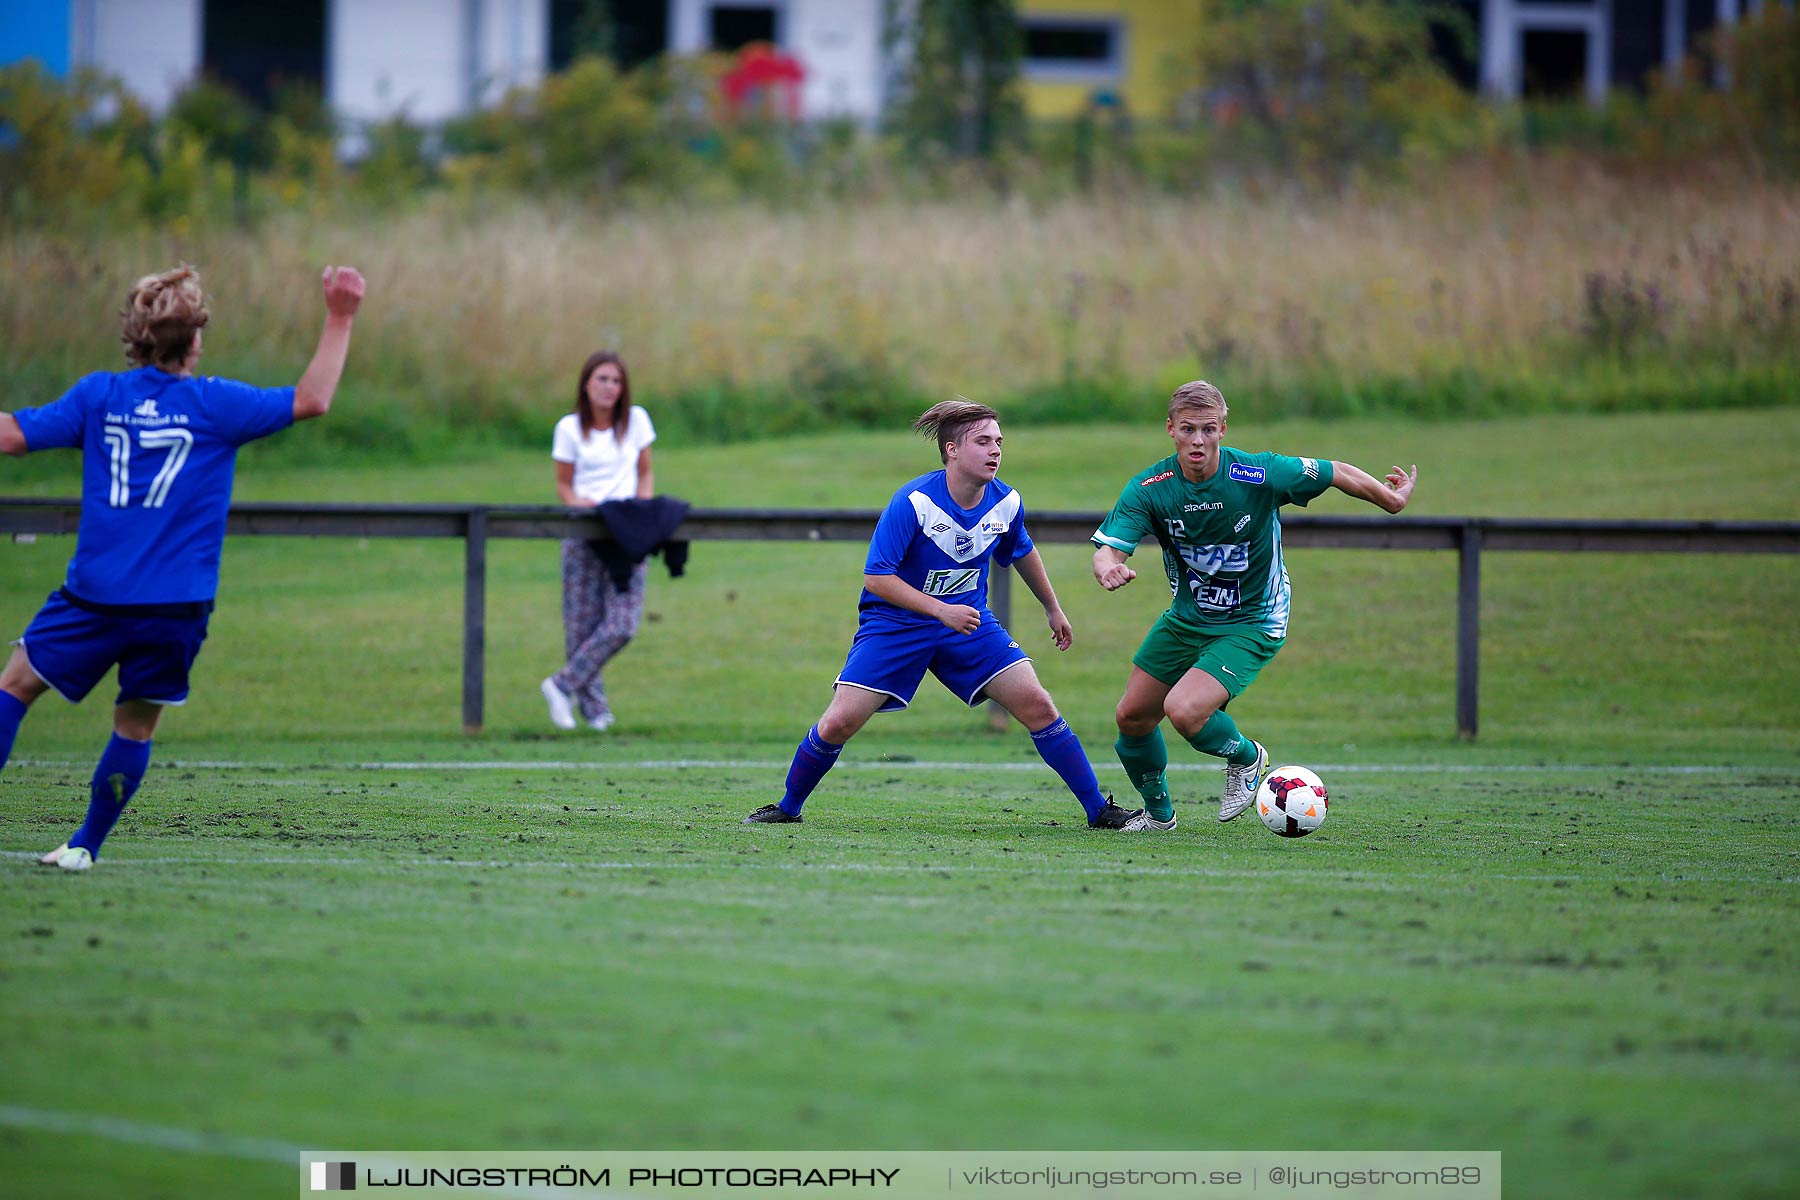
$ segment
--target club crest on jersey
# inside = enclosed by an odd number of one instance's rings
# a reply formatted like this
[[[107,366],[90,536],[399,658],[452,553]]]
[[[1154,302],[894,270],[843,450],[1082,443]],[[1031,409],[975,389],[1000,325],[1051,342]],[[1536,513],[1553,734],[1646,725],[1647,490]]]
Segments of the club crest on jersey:
[[[1139,487],[1146,487],[1169,479],[1173,477],[1175,473],[1172,469],[1148,478],[1140,482]]]
[[[1246,513],[1239,516],[1233,527],[1233,534],[1238,533],[1242,531],[1252,518],[1251,515]]]
[[[1266,469],[1261,467],[1238,463],[1233,463],[1229,466],[1228,477],[1232,481],[1250,484],[1264,484],[1266,480]]]
[[[971,535],[959,532],[955,536],[956,553],[960,556],[967,555],[973,550],[974,542]]]

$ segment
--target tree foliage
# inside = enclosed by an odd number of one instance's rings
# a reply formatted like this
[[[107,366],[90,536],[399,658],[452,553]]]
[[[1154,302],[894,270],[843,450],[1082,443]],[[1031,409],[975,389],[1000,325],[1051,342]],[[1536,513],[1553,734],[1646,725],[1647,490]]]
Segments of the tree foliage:
[[[1466,16],[1453,7],[1419,0],[1225,0],[1211,10],[1201,41],[1199,68],[1204,84],[1203,106],[1219,133],[1220,151],[1269,160],[1280,169],[1338,181],[1360,166],[1401,161],[1454,127],[1461,134],[1481,128],[1475,100],[1460,89],[1433,51],[1432,24],[1471,37]]]
[[[889,45],[900,50],[904,60],[900,93],[891,109],[891,124],[914,154],[931,161],[952,158],[998,161],[1021,144],[1025,126],[1019,77],[1022,37],[1013,0],[916,0],[893,10],[888,36]]]

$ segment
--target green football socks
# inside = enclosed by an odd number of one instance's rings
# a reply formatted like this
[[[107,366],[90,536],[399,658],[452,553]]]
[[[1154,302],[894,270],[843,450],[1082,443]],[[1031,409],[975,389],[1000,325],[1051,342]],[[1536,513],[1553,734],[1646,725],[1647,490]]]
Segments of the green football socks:
[[[1233,719],[1224,710],[1215,713],[1198,732],[1187,738],[1190,745],[1203,754],[1224,759],[1233,766],[1248,766],[1256,760],[1257,751],[1253,742],[1241,734]]]
[[[1114,747],[1122,766],[1143,800],[1149,816],[1159,821],[1169,821],[1173,815],[1172,801],[1166,784],[1167,750],[1159,727],[1142,737],[1120,733]]]

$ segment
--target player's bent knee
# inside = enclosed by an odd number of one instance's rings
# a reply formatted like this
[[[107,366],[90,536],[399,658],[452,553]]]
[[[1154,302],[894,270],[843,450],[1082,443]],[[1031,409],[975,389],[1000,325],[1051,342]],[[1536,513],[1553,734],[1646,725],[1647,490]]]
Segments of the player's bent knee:
[[[1217,710],[1217,706],[1204,702],[1170,702],[1165,705],[1165,713],[1176,730],[1185,737],[1190,737],[1203,728]]]
[[[1145,711],[1137,706],[1129,706],[1122,702],[1115,709],[1115,724],[1120,732],[1135,737],[1146,736],[1159,725],[1164,714],[1159,710]]]
[[[161,706],[142,701],[128,701],[114,708],[114,731],[121,737],[135,741],[149,741],[153,739],[156,728],[163,710]]]
[[[817,722],[818,735],[827,742],[834,745],[842,745],[855,736],[867,722],[867,718],[855,713],[843,714],[828,710]]]
[[[1059,714],[1053,700],[1046,691],[1041,691],[1035,695],[1029,695],[1016,703],[1012,710],[1013,715],[1030,731],[1039,731],[1053,724],[1058,719]]]

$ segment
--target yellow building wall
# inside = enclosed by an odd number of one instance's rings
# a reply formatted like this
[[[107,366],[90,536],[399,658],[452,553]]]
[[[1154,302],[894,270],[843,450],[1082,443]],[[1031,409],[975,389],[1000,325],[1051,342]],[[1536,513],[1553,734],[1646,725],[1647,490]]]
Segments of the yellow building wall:
[[[1116,81],[1087,78],[1066,81],[1034,79],[1027,68],[1023,87],[1026,109],[1032,117],[1069,117],[1086,109],[1095,90],[1107,89],[1123,97],[1132,118],[1157,120],[1169,116],[1175,102],[1192,83],[1205,0],[1021,0],[1016,9],[1021,17],[1084,17],[1118,19],[1124,28],[1124,60],[1122,74]]]

